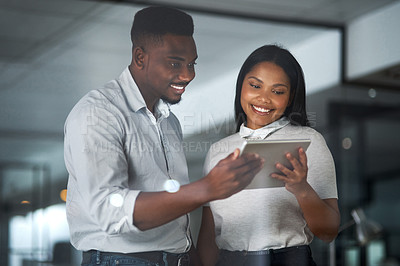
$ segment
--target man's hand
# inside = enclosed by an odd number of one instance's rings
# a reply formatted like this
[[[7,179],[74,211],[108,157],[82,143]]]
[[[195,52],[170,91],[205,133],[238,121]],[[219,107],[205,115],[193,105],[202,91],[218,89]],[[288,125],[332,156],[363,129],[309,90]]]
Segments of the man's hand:
[[[244,154],[239,157],[240,151],[237,149],[224,159],[218,162],[218,163],[202,181],[206,183],[205,187],[210,198],[210,201],[213,200],[226,198],[242,190],[252,181],[254,177],[262,168],[264,160],[257,154]]]

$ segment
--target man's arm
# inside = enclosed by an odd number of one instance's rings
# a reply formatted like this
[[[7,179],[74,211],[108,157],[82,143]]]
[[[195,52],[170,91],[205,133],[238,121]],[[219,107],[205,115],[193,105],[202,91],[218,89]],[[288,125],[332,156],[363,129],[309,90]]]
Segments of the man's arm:
[[[73,112],[66,125],[66,136],[65,151],[67,159],[67,167],[79,190],[79,194],[84,202],[90,202],[90,206],[85,210],[97,220],[102,229],[110,234],[134,229],[122,226],[128,212],[133,212],[131,225],[141,230],[145,230],[165,224],[197,208],[210,200],[227,197],[244,188],[259,170],[260,159],[253,155],[239,156],[239,150],[224,159],[204,178],[194,183],[182,186],[177,193],[161,192],[146,192],[135,190],[130,190],[127,185],[128,162],[123,151],[122,129],[119,122],[107,108],[95,108],[90,105],[84,105]],[[113,195],[118,195],[127,200],[123,205],[122,209],[113,205],[109,199]],[[67,201],[71,201],[71,196]]]
[[[141,230],[147,230],[167,223],[185,214],[190,212],[208,202],[214,200],[226,198],[238,192],[246,187],[260,170],[263,163],[262,159],[256,154],[245,154],[239,157],[239,149],[234,152],[221,161],[211,170],[209,174],[197,181],[180,187],[179,191],[175,193],[163,192],[141,192],[136,200],[133,215],[133,221],[135,226]]]

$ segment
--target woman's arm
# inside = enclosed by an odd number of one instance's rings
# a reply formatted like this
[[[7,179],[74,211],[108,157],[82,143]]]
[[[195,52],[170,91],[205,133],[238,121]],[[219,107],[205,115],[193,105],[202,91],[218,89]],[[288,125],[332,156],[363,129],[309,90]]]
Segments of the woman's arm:
[[[310,185],[308,192],[305,190],[304,192],[298,195],[295,195],[298,202],[303,212],[304,217],[309,227],[313,234],[323,241],[328,243],[334,240],[337,236],[340,223],[340,215],[338,206],[337,199],[334,198],[321,200],[317,194]]]
[[[216,244],[215,239],[215,227],[212,213],[210,207],[203,207],[202,221],[198,238],[197,247],[198,253],[203,264],[203,266],[214,266],[218,260],[219,250]]]
[[[190,257],[190,266],[203,266],[201,262],[200,257],[199,258],[198,252],[194,245],[193,240],[192,240],[192,244],[190,249],[188,253]],[[190,238],[192,239],[192,237]]]
[[[285,175],[273,174],[271,176],[285,182],[285,188],[295,196],[302,210],[305,219],[310,229],[315,236],[326,242],[330,242],[336,238],[340,223],[340,215],[337,200],[334,198],[322,200],[307,181],[308,168],[307,165],[307,158],[304,150],[300,147],[299,152],[299,161],[289,153],[286,156],[291,163],[294,169],[290,170],[283,165],[278,163],[276,167]]]

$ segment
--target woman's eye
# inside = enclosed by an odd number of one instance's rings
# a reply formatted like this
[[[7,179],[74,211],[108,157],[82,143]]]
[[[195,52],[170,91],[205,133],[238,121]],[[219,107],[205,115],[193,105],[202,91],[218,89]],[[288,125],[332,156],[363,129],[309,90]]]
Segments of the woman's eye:
[[[274,91],[272,92],[278,95],[284,94],[286,92],[284,91]]]
[[[255,84],[250,84],[251,87],[259,89],[257,88],[259,88],[261,87]]]

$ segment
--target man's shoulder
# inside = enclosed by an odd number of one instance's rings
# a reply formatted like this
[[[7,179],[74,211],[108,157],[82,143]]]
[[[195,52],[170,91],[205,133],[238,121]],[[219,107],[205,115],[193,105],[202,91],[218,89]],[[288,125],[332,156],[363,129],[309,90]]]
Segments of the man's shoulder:
[[[83,108],[90,106],[97,106],[105,108],[108,106],[119,105],[123,97],[123,93],[121,88],[117,80],[111,80],[101,87],[96,89],[91,90],[84,95],[78,102],[76,106]]]
[[[75,104],[68,115],[67,119],[79,119],[79,117],[99,116],[103,113],[116,113],[117,110],[121,108],[120,104],[118,99],[121,97],[121,90],[113,83],[116,81],[110,81],[101,88],[91,90],[81,97],[79,101]]]
[[[94,89],[85,94],[75,105],[71,111],[71,113],[78,112],[78,113],[83,112],[93,111],[93,109],[100,107],[104,108],[108,106],[110,106],[110,102],[108,98],[101,89]]]

